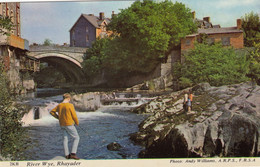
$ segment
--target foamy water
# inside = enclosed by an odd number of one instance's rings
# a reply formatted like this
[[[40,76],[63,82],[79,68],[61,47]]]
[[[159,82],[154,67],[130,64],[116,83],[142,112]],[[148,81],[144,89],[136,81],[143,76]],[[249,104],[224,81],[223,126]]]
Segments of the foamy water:
[[[26,113],[22,119],[23,125],[24,127],[33,126],[52,126],[53,124],[57,124],[58,120],[51,115],[50,116],[50,111],[54,108],[60,103],[57,102],[62,100],[62,96],[53,96],[55,97],[51,97],[47,100],[39,98],[34,99],[31,101],[25,101],[25,103],[31,105],[35,104],[36,106],[32,107],[32,109],[27,113]],[[80,112],[76,111],[79,120],[83,120],[94,119],[98,117],[111,117],[115,116],[115,114],[103,112],[103,111],[110,110],[119,110],[123,109],[124,110],[128,110],[134,107],[137,107],[143,104],[148,102],[149,101],[145,99],[140,96],[137,97],[139,98],[138,102],[120,102],[122,103],[116,102],[112,103],[109,105],[104,105],[100,108],[94,112]],[[35,114],[35,110],[39,109],[39,119],[34,119]],[[120,95],[120,98],[124,98],[124,96]],[[119,117],[118,114],[117,117]]]
[[[80,141],[77,154],[81,159],[112,159],[133,158],[137,158],[137,154],[142,150],[142,146],[134,145],[129,138],[129,134],[138,131],[138,124],[148,116],[144,115],[140,115],[129,112],[130,108],[143,104],[146,101],[139,100],[138,103],[116,103],[103,106],[94,112],[80,112],[76,111],[79,121],[79,126],[76,127],[80,136]],[[38,145],[27,151],[28,155],[32,155],[26,160],[49,160],[56,156],[64,156],[62,141],[62,133],[59,125],[59,121],[51,115],[49,113],[52,109],[58,105],[62,100],[61,96],[49,97],[48,100],[40,98],[25,102],[34,107],[23,117],[24,127],[28,127],[30,138]],[[118,151],[108,151],[106,146],[112,142],[117,142],[123,147]],[[39,119],[34,120],[35,109],[39,108]]]

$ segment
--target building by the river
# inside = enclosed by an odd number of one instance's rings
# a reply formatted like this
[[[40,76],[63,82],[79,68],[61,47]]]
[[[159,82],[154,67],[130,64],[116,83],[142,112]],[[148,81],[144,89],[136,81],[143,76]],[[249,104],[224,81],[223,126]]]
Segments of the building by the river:
[[[20,93],[18,92],[34,89],[35,87],[34,83],[30,75],[31,73],[39,70],[39,61],[26,55],[29,50],[29,42],[25,39],[21,38],[21,33],[20,10],[20,2],[0,2],[0,17],[10,17],[13,26],[10,32],[6,35],[2,33],[0,35],[0,60],[6,73],[9,80],[9,85],[12,93]],[[2,30],[5,31],[7,30]]]
[[[100,12],[98,17],[93,15],[95,14],[81,14],[81,15],[75,23],[70,30],[70,46],[73,47],[91,47],[93,41],[94,41],[98,38],[102,38],[110,35],[112,33],[109,31],[107,31],[106,26],[111,22],[111,18],[106,18],[104,12]],[[112,18],[114,14],[115,15],[113,11],[112,13]]]
[[[202,38],[205,38],[209,44],[212,44],[216,42],[221,42],[224,47],[227,46],[231,46],[236,49],[240,49],[244,47],[244,40],[243,36],[242,23],[241,19],[237,19],[237,25],[232,27],[222,27],[219,25],[213,25],[211,21],[210,22],[210,17],[204,17],[203,20],[197,19],[195,16],[195,12],[193,12],[193,17],[194,21],[198,24],[198,29],[197,33],[191,34],[187,36],[183,39],[181,41],[181,51],[184,52],[190,49],[194,48],[195,41],[200,42],[198,43],[202,42]]]

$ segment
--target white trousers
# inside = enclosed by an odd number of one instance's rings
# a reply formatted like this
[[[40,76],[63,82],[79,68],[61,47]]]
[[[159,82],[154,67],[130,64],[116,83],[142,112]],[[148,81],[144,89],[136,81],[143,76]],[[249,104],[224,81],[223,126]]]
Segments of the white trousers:
[[[68,141],[68,137],[71,136],[73,139],[73,141],[71,153],[75,153],[76,154],[79,142],[80,137],[79,136],[77,130],[74,125],[70,126],[61,126],[61,128],[63,132],[63,141],[65,156],[69,155]]]

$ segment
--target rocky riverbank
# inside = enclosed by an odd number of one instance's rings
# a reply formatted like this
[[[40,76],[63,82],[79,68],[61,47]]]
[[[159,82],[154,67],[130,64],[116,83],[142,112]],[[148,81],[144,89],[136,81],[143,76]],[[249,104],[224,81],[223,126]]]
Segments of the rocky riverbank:
[[[211,157],[215,156],[224,157],[255,156],[260,156],[260,94],[260,87],[252,83],[243,83],[229,86],[213,87],[206,83],[203,83],[191,88],[167,95],[161,96],[156,99],[133,110],[133,112],[140,113],[154,113],[139,125],[139,132],[132,134],[130,138],[137,143],[144,145],[146,149],[139,153],[139,157],[152,158],[197,157]],[[184,92],[192,89],[194,95],[193,102],[193,107],[192,111],[188,113],[183,110],[183,100]]]

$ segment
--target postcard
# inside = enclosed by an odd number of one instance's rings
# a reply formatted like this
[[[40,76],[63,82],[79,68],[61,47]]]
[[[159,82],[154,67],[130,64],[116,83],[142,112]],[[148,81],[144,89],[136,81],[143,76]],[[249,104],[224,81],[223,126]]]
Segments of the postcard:
[[[256,0],[233,1],[217,0],[208,1],[202,0],[184,0],[174,1],[148,0],[132,1],[116,0],[90,1],[9,1],[0,2],[0,68],[0,88],[1,136],[0,167],[86,167],[99,166],[106,167],[137,166],[164,167],[216,166],[253,167],[260,166],[260,116],[260,74],[259,67],[260,2]]]

